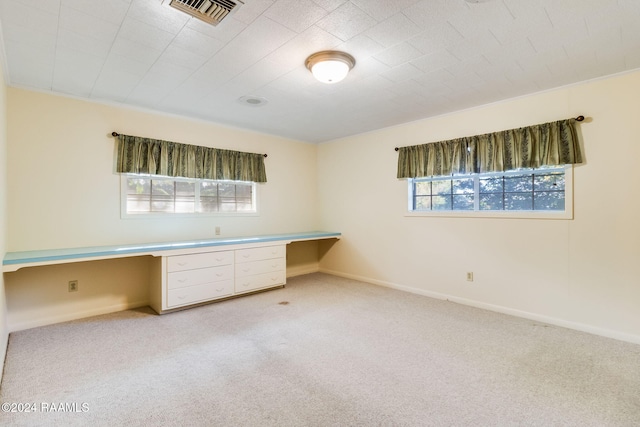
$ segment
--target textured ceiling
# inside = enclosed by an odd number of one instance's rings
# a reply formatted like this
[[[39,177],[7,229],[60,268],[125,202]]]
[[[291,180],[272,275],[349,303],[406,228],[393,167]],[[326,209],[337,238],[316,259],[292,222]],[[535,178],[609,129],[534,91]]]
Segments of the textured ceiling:
[[[455,0],[249,0],[215,28],[174,9],[161,0],[0,0],[0,13],[9,85],[99,100],[128,104],[311,142],[325,141],[629,70],[640,68],[640,0],[485,0],[479,3]],[[356,58],[356,66],[344,81],[330,86],[315,81],[303,64],[309,54],[326,49],[344,50]],[[268,104],[256,108],[237,101],[242,96],[266,97]]]

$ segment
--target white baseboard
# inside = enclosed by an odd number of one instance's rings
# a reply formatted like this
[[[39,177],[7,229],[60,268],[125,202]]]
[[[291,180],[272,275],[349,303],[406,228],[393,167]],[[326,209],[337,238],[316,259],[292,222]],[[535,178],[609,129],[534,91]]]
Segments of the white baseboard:
[[[352,274],[320,268],[319,272],[395,289],[436,299],[445,300],[465,305],[540,322],[575,330],[640,345],[640,336],[580,323],[511,308],[436,292],[411,287]]]
[[[319,266],[316,264],[312,265],[295,267],[288,267],[286,270],[286,274],[287,278],[292,277],[308,274],[319,272]]]
[[[142,307],[149,305],[149,301],[145,300],[145,301],[134,302],[119,304],[103,307],[99,307],[88,310],[51,316],[23,322],[10,323],[10,318],[8,324],[9,333],[32,328],[54,324],[94,316],[116,312]]]

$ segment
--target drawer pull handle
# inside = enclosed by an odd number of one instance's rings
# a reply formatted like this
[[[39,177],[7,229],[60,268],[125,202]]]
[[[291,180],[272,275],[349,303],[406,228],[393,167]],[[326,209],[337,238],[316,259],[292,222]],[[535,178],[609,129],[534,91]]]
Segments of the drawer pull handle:
[[[188,262],[178,262],[177,264],[180,266],[184,266],[188,265]]]
[[[222,257],[218,258],[216,258],[216,262],[217,260],[219,262],[224,260],[224,258]]]
[[[245,254],[244,253],[243,258],[248,258],[252,255],[248,254]]]
[[[216,292],[222,292],[224,289],[225,288],[216,288]]]
[[[216,276],[219,277],[223,276],[223,273],[216,273]]]
[[[182,295],[184,296],[178,296],[179,301],[180,300],[184,300],[186,297],[186,295]]]
[[[177,280],[180,283],[184,283],[188,281],[188,279],[186,278],[181,278]]]
[[[241,270],[246,273],[247,272],[251,271],[251,269],[249,268],[245,268]]]

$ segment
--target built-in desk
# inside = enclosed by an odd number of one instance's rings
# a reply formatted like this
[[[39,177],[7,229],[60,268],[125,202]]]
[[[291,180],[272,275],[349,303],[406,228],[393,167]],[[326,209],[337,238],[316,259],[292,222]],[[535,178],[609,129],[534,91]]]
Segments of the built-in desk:
[[[209,251],[213,248],[228,247],[236,245],[245,245],[252,244],[259,245],[272,243],[287,244],[300,241],[328,239],[337,239],[341,238],[341,233],[317,231],[282,234],[208,239],[170,242],[121,245],[57,249],[32,251],[8,252],[3,259],[2,272],[11,272],[26,267],[67,263],[85,261],[148,255],[157,256],[167,256]]]
[[[68,263],[149,255],[153,257],[150,273],[150,304],[153,309],[161,313],[219,299],[281,286],[286,283],[286,245],[293,242],[340,238],[342,233],[313,231],[309,232],[168,242],[34,251],[10,252],[5,255],[2,265],[2,272],[14,272],[23,268]]]

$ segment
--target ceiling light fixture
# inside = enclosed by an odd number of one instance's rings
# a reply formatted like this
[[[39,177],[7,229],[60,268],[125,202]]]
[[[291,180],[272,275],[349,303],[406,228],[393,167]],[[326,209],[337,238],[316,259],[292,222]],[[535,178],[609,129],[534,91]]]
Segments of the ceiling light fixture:
[[[305,63],[306,67],[310,70],[316,79],[323,83],[331,84],[336,83],[344,79],[355,64],[355,59],[350,55],[344,52],[336,51],[322,51],[313,54],[306,59]]]

